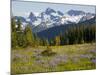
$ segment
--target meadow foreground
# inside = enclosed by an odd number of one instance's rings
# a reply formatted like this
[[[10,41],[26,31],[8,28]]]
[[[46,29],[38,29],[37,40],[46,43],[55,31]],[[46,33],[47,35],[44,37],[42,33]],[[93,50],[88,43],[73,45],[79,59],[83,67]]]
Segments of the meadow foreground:
[[[28,47],[24,49],[12,49],[11,54],[12,55],[11,58],[11,70],[12,74],[34,73],[41,72],[46,72],[63,71],[68,71],[79,70],[83,70],[96,69],[96,44],[94,43],[92,44],[79,44],[73,45],[57,46],[50,46],[50,50],[49,51],[45,50],[48,48],[45,46],[40,46],[37,48]],[[45,51],[45,52],[43,55],[43,51]]]

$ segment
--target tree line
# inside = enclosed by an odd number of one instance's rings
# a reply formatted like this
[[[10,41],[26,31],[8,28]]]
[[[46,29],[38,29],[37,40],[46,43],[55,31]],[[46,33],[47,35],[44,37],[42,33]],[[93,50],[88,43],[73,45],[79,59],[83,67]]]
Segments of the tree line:
[[[17,23],[13,17],[11,20],[11,47],[14,48],[19,47],[23,47],[34,46],[32,47],[41,46],[49,46],[47,45],[53,46],[64,45],[75,44],[90,43],[97,41],[95,40],[96,38],[96,25],[94,24],[87,25],[83,24],[75,24],[69,25],[66,31],[64,32],[62,32],[54,38],[49,40],[49,39],[44,38],[44,39],[37,36],[38,35],[34,33],[33,34],[32,29],[31,27],[28,23],[23,30],[22,25],[20,19],[18,19]]]
[[[83,25],[85,24],[80,25],[76,24],[77,25],[74,25],[64,33],[65,34],[60,36],[61,44],[60,42],[61,45],[70,44],[76,44],[89,43],[95,42],[96,36],[96,25],[95,24],[87,25]]]

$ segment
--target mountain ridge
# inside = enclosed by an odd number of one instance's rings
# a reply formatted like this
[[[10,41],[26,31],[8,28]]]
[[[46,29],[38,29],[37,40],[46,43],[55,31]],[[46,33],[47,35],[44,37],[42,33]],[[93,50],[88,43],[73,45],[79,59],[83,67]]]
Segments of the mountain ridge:
[[[94,15],[96,14],[91,13],[87,13],[83,11],[77,10],[70,9],[72,10],[70,10],[66,13],[62,12],[58,10],[54,10],[54,9],[48,7],[48,8],[45,9],[45,11],[40,12],[38,16],[35,15],[34,12],[30,12],[29,16],[26,18],[25,18],[21,16],[14,16],[17,21],[19,17],[20,18],[22,23],[22,25],[26,26],[24,25],[27,24],[25,25],[29,24],[32,28],[34,33],[37,33],[52,27],[61,25],[66,24],[77,24],[77,23],[85,21],[90,19],[96,16]]]
[[[83,22],[81,22],[77,24],[70,24],[57,26],[47,29],[37,33],[38,37],[45,39],[49,39],[48,40],[52,39],[56,36],[60,35],[62,33],[66,32],[66,30],[68,30],[71,26],[78,25],[78,26],[81,25],[88,25],[86,26],[91,25],[96,23],[96,17],[95,17],[91,19]]]

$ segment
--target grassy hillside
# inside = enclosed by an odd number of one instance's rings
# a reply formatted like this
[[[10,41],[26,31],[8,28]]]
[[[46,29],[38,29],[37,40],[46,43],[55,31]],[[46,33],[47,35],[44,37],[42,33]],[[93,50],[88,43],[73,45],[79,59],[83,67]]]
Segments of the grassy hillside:
[[[58,71],[65,71],[80,70],[84,70],[95,69],[96,67],[96,47],[95,43],[93,44],[79,44],[73,45],[57,46],[52,46],[49,48],[53,51],[50,52],[56,53],[55,54],[51,56],[45,55],[45,56],[41,54],[43,51],[47,49],[47,47],[45,46],[41,46],[37,48],[28,47],[24,49],[14,50],[16,49],[12,50],[11,55],[12,53],[11,62],[11,69],[12,74],[27,73],[45,72]]]

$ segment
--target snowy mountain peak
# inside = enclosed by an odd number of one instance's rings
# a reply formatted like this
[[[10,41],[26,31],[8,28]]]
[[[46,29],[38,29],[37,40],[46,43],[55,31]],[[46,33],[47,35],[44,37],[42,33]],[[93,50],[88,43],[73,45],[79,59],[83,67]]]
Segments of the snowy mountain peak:
[[[30,11],[29,17],[27,18],[29,18],[31,22],[33,22],[37,20],[36,16],[31,12]]]
[[[34,27],[36,31],[34,32],[38,32],[45,29],[56,26],[66,24],[70,24],[74,23],[74,24],[88,20],[95,17],[95,14],[89,13],[83,12],[85,11],[75,10],[70,10],[66,13],[62,12],[58,10],[57,11],[53,9],[48,7],[47,9],[43,11],[38,13],[38,15],[35,14],[35,12],[30,12],[29,16],[26,18],[19,16],[21,17],[17,16],[15,17],[16,21],[19,17],[23,23],[22,22],[23,25],[27,24],[31,25],[34,30]]]
[[[45,14],[50,15],[52,13],[56,13],[56,11],[55,10],[48,7],[45,11]]]
[[[62,16],[64,15],[64,13],[60,11],[57,11],[58,14]]]
[[[66,13],[71,16],[83,15],[86,13],[84,11],[76,10],[70,10]]]

